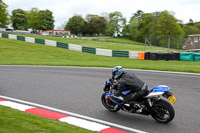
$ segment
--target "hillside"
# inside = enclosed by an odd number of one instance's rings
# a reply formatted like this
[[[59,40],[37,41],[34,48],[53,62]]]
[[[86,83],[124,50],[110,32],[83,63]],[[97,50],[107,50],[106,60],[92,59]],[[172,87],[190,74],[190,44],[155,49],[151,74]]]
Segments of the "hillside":
[[[24,35],[18,35],[21,36],[25,36],[37,38],[41,39],[45,39],[57,41],[62,42],[74,44],[76,44],[89,47],[98,48],[106,49],[117,50],[135,51],[144,51],[145,47],[145,44],[143,43],[136,42],[131,40],[119,38],[115,38],[107,39],[104,41],[100,41],[88,40],[74,39],[66,38],[54,37],[42,36]],[[156,47],[148,46],[145,48],[149,51],[160,52],[166,52],[169,50],[166,48],[160,47]]]
[[[113,67],[117,65],[121,65],[125,68],[142,69],[155,70],[170,71],[174,71],[191,72],[200,73],[200,62],[191,62],[169,61],[152,61],[132,59],[127,58],[107,57],[95,55],[87,53],[83,53],[55,47],[48,46],[37,44],[29,43],[21,41],[7,39],[5,38],[0,38],[0,65],[40,65],[63,66],[77,66],[100,67]]]

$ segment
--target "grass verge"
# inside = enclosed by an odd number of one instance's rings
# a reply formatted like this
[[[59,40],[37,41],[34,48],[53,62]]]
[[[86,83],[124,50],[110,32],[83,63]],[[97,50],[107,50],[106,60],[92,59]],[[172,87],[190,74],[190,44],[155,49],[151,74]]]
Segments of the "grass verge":
[[[65,38],[53,37],[43,36],[25,35],[21,35],[19,36],[35,37],[33,38],[45,39],[57,41],[68,43],[81,45],[84,46],[98,48],[106,49],[117,50],[135,51],[144,51],[145,47],[145,44],[143,43],[136,42],[131,40],[119,38],[114,38],[108,39],[107,38],[105,42],[103,41],[84,40],[75,39]],[[148,52],[152,51],[151,52],[155,51],[156,52],[166,52],[169,50],[166,48],[160,47],[156,47],[148,46],[145,48],[149,51]],[[176,50],[172,49],[172,51],[178,51],[180,50]]]
[[[62,122],[60,122],[57,120],[50,119],[35,115],[24,112],[23,112],[6,107],[2,106],[0,106],[0,132],[3,133],[97,133],[99,132],[94,132],[81,128]]]
[[[99,67],[113,67],[117,65],[121,65],[125,68],[140,69],[153,70],[170,71],[189,72],[200,73],[200,62],[192,62],[172,61],[153,61],[141,60],[126,58],[107,57],[94,55],[93,54],[83,53],[78,52],[60,48],[47,46],[38,44],[34,44],[21,41],[7,39],[5,38],[0,38],[0,65],[40,65],[63,66],[76,66]]]

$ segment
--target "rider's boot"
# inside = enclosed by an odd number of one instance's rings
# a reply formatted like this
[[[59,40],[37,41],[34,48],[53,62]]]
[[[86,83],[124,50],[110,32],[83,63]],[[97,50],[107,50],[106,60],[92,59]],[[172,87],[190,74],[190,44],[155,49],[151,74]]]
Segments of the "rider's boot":
[[[132,107],[129,112],[134,112],[137,110],[134,110],[138,107],[135,107],[137,102],[134,101],[140,97],[137,93],[135,93],[130,95],[129,95],[125,97],[124,98],[124,103],[126,103],[130,104],[131,108]]]

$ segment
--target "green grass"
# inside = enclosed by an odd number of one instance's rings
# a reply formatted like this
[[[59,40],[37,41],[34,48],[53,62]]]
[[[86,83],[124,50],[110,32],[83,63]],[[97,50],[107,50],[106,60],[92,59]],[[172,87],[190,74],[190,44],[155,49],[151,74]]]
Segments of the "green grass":
[[[130,44],[136,44],[143,45],[144,47],[144,43],[142,43],[131,40],[123,38],[109,38],[111,39],[106,39],[106,41],[118,42]]]
[[[90,39],[103,38],[108,38],[110,36],[93,36],[91,37],[79,37],[82,39]]]
[[[62,66],[76,66],[99,67],[113,67],[117,65],[121,65],[125,68],[144,69],[154,70],[169,71],[189,72],[200,73],[200,62],[193,62],[171,61],[152,61],[123,58],[109,57],[99,56],[91,54],[72,51],[65,49],[37,44],[29,43],[21,41],[13,40],[4,38],[0,38],[0,65],[39,65]],[[75,133],[79,132],[84,133],[88,133],[91,131],[86,130],[57,121],[26,113],[10,109],[9,108],[0,106],[0,132],[7,133],[52,133],[56,132]]]
[[[96,133],[94,132],[68,124],[63,122],[59,122],[58,120],[55,120],[31,114],[24,112],[23,112],[9,108],[8,107],[0,106],[0,132],[3,133]]]
[[[20,35],[22,36],[35,37],[33,38],[45,39],[57,41],[68,43],[81,45],[84,46],[98,48],[106,49],[117,50],[134,51],[144,51],[145,47],[143,43],[136,42],[131,40],[120,38],[115,38],[109,39],[105,41],[109,41],[110,40],[111,42],[98,41],[88,40],[72,39],[68,38],[50,37],[46,36],[42,36],[24,35]],[[145,48],[149,51],[160,52],[167,52],[168,50],[167,48],[157,47],[148,46]],[[178,51],[176,50],[171,50],[174,51]]]
[[[154,61],[140,60],[127,58],[107,57],[101,56],[85,53],[78,52],[60,48],[47,46],[43,45],[30,43],[3,38],[0,38],[0,65],[39,65],[62,66],[76,66],[99,67],[113,67],[117,65],[120,65],[126,68],[140,69],[153,70],[170,71],[189,72],[200,73],[200,62],[193,62],[171,61]]]

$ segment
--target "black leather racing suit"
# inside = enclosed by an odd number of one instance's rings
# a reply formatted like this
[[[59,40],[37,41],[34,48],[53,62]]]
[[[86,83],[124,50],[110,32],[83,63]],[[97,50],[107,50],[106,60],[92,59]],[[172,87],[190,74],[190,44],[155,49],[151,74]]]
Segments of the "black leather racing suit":
[[[117,82],[117,88],[118,90],[117,95],[121,95],[122,93],[123,88],[125,87],[136,93],[134,93],[131,95],[125,96],[124,99],[126,101],[136,100],[137,98],[141,97],[147,92],[148,88],[147,84],[146,84],[133,73],[128,72],[124,72],[123,76],[122,74],[117,80],[118,84]]]

